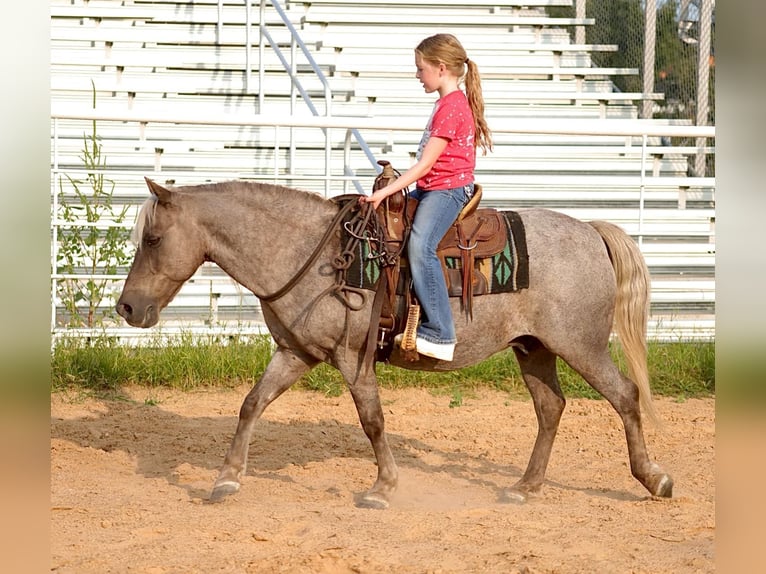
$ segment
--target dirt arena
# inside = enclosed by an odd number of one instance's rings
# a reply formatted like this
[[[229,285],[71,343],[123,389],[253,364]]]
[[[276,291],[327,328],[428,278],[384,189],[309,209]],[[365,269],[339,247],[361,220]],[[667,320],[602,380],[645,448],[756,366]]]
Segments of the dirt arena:
[[[662,398],[655,400],[665,428],[646,430],[650,456],[671,473],[675,481],[674,499],[653,499],[629,473],[625,438],[617,415],[605,401],[569,400],[541,494],[522,505],[501,503],[503,489],[521,477],[537,430],[532,403],[487,390],[465,398],[462,407],[449,408],[450,398],[419,390],[382,390],[389,439],[400,469],[400,487],[387,511],[356,509],[352,497],[372,485],[376,470],[371,448],[361,429],[349,394],[334,399],[303,391],[289,391],[266,410],[253,435],[248,472],[238,494],[216,505],[205,502],[236,426],[237,411],[248,389],[183,392],[135,387],[125,390],[125,399],[107,401],[58,392],[51,397],[51,572],[76,574],[133,573],[419,573],[705,573],[714,571],[715,504],[715,411],[713,399],[678,401]]]

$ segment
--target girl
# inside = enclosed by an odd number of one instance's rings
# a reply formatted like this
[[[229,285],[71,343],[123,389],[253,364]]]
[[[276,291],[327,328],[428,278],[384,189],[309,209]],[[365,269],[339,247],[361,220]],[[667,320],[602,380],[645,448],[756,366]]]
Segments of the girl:
[[[408,245],[408,255],[415,292],[424,315],[423,322],[418,326],[416,342],[418,353],[446,361],[452,361],[456,341],[455,330],[445,281],[436,250],[439,242],[473,194],[476,148],[481,146],[483,153],[492,149],[491,134],[484,118],[484,106],[478,69],[475,63],[469,60],[464,49],[455,36],[448,34],[437,34],[423,40],[415,50],[416,78],[420,80],[426,93],[438,92],[438,97],[420,143],[415,164],[393,182],[361,200],[371,203],[375,209],[384,198],[416,182],[416,188],[409,195],[419,200]],[[460,90],[460,83],[465,80],[465,93]]]

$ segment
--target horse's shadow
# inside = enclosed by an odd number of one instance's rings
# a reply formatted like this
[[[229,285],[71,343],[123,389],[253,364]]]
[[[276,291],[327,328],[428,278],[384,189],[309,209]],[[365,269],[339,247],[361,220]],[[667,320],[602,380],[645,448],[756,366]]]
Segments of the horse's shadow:
[[[237,416],[182,416],[156,406],[121,400],[105,401],[105,410],[84,417],[67,419],[51,417],[51,438],[69,441],[80,446],[103,450],[124,452],[135,458],[137,474],[149,478],[162,478],[171,485],[185,490],[191,499],[207,499],[211,491],[179,479],[177,469],[184,464],[207,470],[219,470],[236,428]],[[249,453],[248,474],[275,480],[291,480],[277,472],[289,465],[301,466],[337,458],[352,458],[374,460],[371,446],[360,426],[332,420],[278,422],[261,417],[256,424]],[[424,441],[388,431],[389,444],[399,467],[427,473],[440,473],[493,491],[498,501],[504,500],[508,488],[521,477],[524,470],[511,462],[500,464],[479,455],[456,451],[446,451]],[[590,495],[626,500],[638,499],[629,493],[584,489],[546,481],[560,488],[583,491]],[[425,461],[422,453],[429,453],[429,459],[440,461],[435,463]],[[149,415],[153,425],[148,430],[144,422]]]

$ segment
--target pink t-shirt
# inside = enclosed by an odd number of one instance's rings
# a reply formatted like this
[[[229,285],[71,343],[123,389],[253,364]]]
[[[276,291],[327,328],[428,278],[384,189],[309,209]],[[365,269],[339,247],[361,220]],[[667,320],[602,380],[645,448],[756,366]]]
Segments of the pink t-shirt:
[[[476,158],[476,150],[474,145],[475,131],[473,115],[465,94],[460,90],[455,90],[435,102],[433,111],[422,137],[417,154],[418,160],[430,137],[437,136],[448,140],[447,146],[433,166],[430,172],[417,181],[417,187],[426,190],[449,189],[473,183]]]

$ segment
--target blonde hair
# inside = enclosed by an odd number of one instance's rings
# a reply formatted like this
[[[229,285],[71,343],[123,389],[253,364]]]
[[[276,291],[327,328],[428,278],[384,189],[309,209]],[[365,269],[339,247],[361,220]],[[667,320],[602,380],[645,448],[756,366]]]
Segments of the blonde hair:
[[[474,118],[475,134],[474,145],[481,148],[485,155],[488,150],[492,151],[492,139],[491,132],[484,117],[484,102],[482,93],[480,76],[477,65],[469,59],[465,50],[456,37],[451,34],[442,33],[427,37],[414,50],[426,61],[435,65],[444,64],[448,70],[464,82],[466,96]]]

